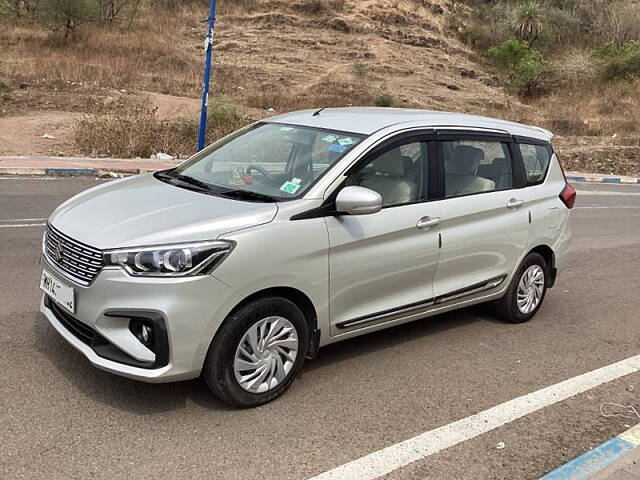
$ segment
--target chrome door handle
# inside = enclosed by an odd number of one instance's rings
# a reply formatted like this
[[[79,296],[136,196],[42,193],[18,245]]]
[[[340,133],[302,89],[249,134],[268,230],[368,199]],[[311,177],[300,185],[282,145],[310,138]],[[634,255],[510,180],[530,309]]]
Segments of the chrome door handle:
[[[507,208],[512,209],[513,209],[517,208],[521,206],[525,203],[524,200],[520,200],[513,198],[509,200],[507,204]]]
[[[416,226],[417,228],[422,230],[424,229],[428,229],[439,224],[441,220],[440,218],[432,218],[428,216],[422,218],[417,222]]]

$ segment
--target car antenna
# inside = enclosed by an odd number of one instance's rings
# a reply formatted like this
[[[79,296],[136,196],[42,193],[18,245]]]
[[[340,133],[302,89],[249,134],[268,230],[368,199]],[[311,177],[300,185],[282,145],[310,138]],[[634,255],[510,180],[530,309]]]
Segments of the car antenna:
[[[323,107],[319,109],[312,114],[312,116],[319,116],[321,112],[327,108],[328,107]]]

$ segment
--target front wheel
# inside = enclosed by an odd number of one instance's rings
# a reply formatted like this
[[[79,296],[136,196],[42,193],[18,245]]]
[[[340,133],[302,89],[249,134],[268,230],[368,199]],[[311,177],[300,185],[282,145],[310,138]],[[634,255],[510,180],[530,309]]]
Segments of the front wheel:
[[[510,285],[502,299],[497,302],[497,314],[510,323],[523,323],[528,321],[537,313],[543,302],[546,293],[548,281],[548,267],[544,259],[540,254],[533,252],[526,256],[512,280]]]
[[[304,361],[309,343],[308,325],[302,312],[293,302],[281,297],[269,297],[256,300],[242,307],[226,320],[215,337],[209,349],[203,371],[204,379],[216,397],[228,404],[241,407],[252,407],[271,401],[283,393],[291,384]]]

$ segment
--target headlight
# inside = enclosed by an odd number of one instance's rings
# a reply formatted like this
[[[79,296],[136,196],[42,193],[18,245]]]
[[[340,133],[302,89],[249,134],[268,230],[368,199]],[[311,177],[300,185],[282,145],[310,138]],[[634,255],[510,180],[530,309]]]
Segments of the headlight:
[[[103,255],[105,266],[121,266],[130,274],[136,276],[161,276],[180,277],[208,273],[223,261],[233,248],[234,243],[226,241],[212,241],[149,247],[107,250]]]

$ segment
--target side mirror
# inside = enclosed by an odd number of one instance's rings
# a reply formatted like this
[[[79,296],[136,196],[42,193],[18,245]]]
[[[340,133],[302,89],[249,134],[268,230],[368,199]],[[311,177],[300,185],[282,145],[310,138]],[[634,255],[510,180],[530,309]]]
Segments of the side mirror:
[[[358,186],[349,186],[342,189],[338,194],[336,198],[336,210],[338,214],[360,215],[364,215],[376,213],[380,211],[383,204],[383,200],[380,194],[372,190]]]

